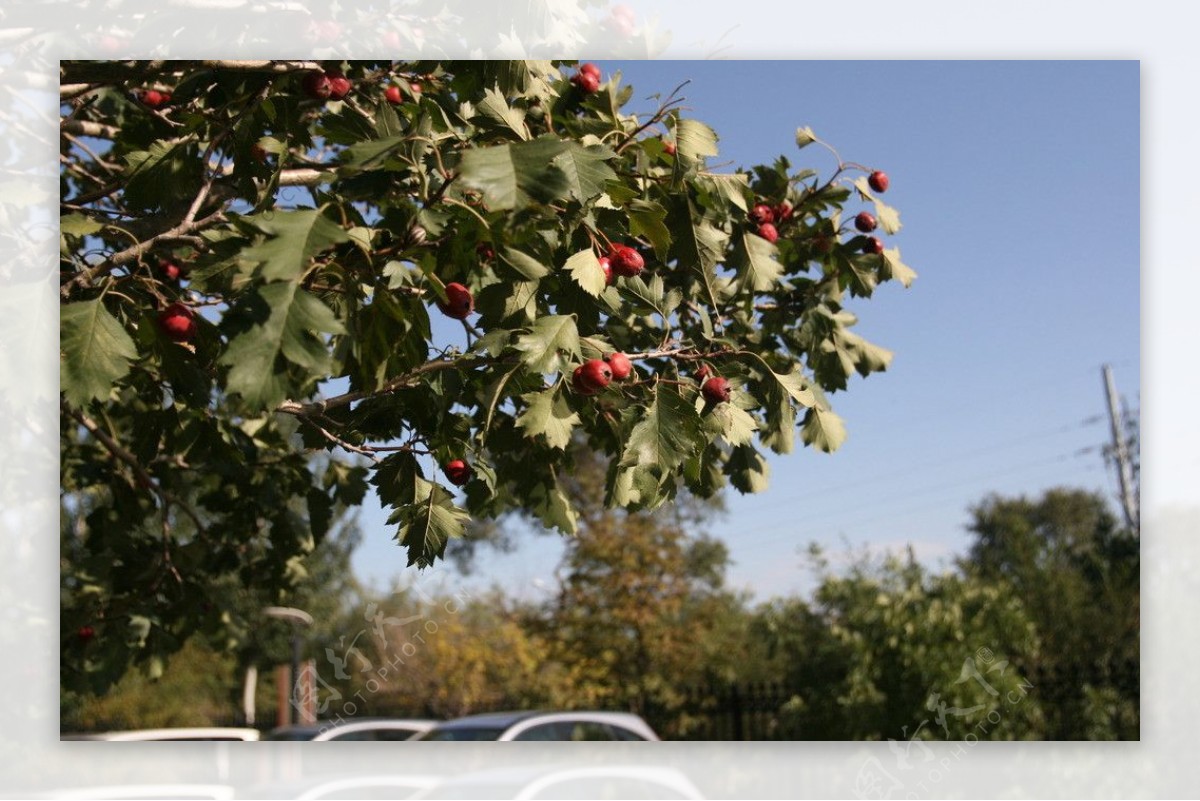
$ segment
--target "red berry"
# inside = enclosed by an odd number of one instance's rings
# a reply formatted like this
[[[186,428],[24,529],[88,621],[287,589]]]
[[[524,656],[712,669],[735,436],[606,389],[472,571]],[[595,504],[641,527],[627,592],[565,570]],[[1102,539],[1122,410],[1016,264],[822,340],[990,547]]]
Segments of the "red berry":
[[[180,342],[187,342],[194,338],[197,330],[195,319],[195,313],[188,307],[180,303],[172,303],[160,312],[157,319],[158,325],[163,334],[173,341]]]
[[[572,387],[577,394],[588,396],[596,394],[599,390],[594,389],[586,383],[583,377],[583,372],[584,368],[581,364],[573,371],[572,378]]]
[[[696,370],[695,377],[697,381],[703,383],[709,376],[711,372],[709,367],[706,365],[701,365],[699,369]]]
[[[481,242],[476,245],[476,252],[480,259],[486,261],[490,261],[495,258],[495,252],[491,245],[485,242]]]
[[[641,273],[644,269],[644,259],[638,251],[631,247],[617,244],[613,246],[608,255],[613,272],[617,275],[627,277],[632,277]]]
[[[439,301],[437,305],[444,315],[461,320],[465,319],[472,313],[474,306],[473,296],[469,290],[462,284],[455,282],[446,285],[445,289],[448,302],[443,303]]]
[[[876,218],[868,212],[863,211],[856,215],[854,222],[856,228],[860,231],[866,233],[873,231],[877,226]]]
[[[794,211],[792,205],[786,200],[778,204],[774,209],[775,220],[778,222],[785,222],[792,219]]]
[[[671,140],[664,140],[663,143],[664,152],[669,156],[674,156],[676,153],[676,144]]]
[[[750,220],[756,224],[773,223],[775,218],[774,211],[770,206],[761,203],[754,206],[749,213]]]
[[[773,224],[768,222],[758,226],[757,231],[758,235],[772,243],[776,242],[779,236],[776,228]]]
[[[868,178],[869,187],[876,192],[883,193],[888,189],[890,182],[887,174],[881,171],[873,171]]]
[[[393,85],[386,88],[385,93],[385,97],[387,101],[393,104],[400,104],[402,101],[402,95],[398,86]]]
[[[628,357],[623,353],[619,352],[614,352],[605,359],[611,370],[612,380],[622,381],[628,377],[632,372],[632,364]]]
[[[139,101],[148,108],[157,109],[169,102],[170,95],[153,89],[141,91],[138,96]]]
[[[588,62],[579,66],[578,71],[581,74],[591,74],[599,78],[601,74],[601,71],[599,67],[593,63]]]
[[[600,266],[604,273],[606,286],[612,284],[613,280],[613,272],[610,258],[606,256],[603,256],[598,259]]]
[[[875,254],[882,254],[884,251],[884,244],[878,237],[869,237],[867,243],[865,243],[862,249],[864,253]]]
[[[584,394],[594,394],[606,388],[613,379],[613,370],[608,363],[600,359],[591,359],[584,363],[577,371],[578,383],[590,391]]]
[[[323,100],[330,98],[332,91],[332,85],[330,79],[324,72],[314,71],[310,71],[305,74],[302,80],[302,89],[310,98]]]
[[[174,283],[178,281],[183,272],[181,267],[176,263],[167,259],[160,259],[158,263],[158,269],[160,274],[167,280]]]
[[[446,463],[443,467],[443,471],[449,481],[456,486],[461,486],[467,483],[470,479],[472,475],[472,470],[466,462],[460,459],[455,459]]]
[[[729,401],[730,397],[730,388],[727,380],[722,377],[716,376],[707,379],[702,386],[702,392],[707,401],[714,404]]]
[[[339,72],[330,71],[327,75],[330,86],[329,98],[332,100],[342,100],[351,92],[352,85],[349,79]]]
[[[95,636],[95,632],[93,627],[89,625],[83,625],[77,631],[77,638],[84,643],[91,641]]]
[[[598,91],[600,84],[600,78],[599,71],[592,65],[584,65],[584,67],[590,66],[596,71],[583,71],[583,68],[571,78],[571,82],[575,84],[584,94],[593,94]]]

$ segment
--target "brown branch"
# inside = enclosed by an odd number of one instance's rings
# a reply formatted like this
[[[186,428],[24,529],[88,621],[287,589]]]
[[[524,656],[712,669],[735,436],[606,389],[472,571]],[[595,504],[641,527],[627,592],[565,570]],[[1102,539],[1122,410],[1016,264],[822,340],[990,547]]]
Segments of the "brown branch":
[[[60,130],[64,133],[103,139],[116,139],[120,133],[120,128],[113,126],[84,120],[66,119],[61,122]]]
[[[75,276],[60,287],[60,297],[67,298],[75,287],[90,284],[93,280],[106,274],[115,268],[139,259],[161,241],[175,241],[213,223],[224,220],[224,214],[221,209],[204,218],[188,223],[183,223],[115,254],[90,269]]]

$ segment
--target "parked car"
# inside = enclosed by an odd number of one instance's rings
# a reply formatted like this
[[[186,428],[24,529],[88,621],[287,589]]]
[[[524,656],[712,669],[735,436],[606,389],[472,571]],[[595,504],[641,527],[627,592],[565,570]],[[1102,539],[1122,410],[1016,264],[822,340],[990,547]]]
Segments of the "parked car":
[[[280,727],[272,730],[262,739],[280,741],[321,741],[334,740],[357,741],[395,741],[411,739],[416,735],[429,730],[437,725],[437,721],[421,719],[401,719],[381,718],[377,719],[359,719],[341,722],[326,721],[309,724],[298,724]]]
[[[222,727],[177,727],[170,728],[147,729],[105,732],[92,734],[64,735],[61,739],[123,741],[256,741],[260,739],[260,733],[256,729],[250,728]]]
[[[656,741],[660,739],[643,719],[631,713],[592,711],[553,712],[545,711],[527,711],[478,714],[440,723],[414,739],[432,741]]]

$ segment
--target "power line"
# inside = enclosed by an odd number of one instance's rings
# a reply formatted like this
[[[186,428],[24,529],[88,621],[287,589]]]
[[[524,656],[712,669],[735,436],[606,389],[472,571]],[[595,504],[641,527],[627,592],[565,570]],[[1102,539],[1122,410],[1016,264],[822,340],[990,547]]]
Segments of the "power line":
[[[1102,413],[1085,418],[1080,421],[1033,433],[951,455],[917,462],[904,462],[903,469],[910,474],[916,468],[936,467],[986,454],[1010,449],[1035,439],[1043,439],[1050,436],[1077,431],[1103,422],[1106,418]],[[852,490],[861,490],[864,484],[894,478],[897,473],[894,469],[857,479],[852,482],[826,487],[812,488],[805,492],[790,495],[775,501],[758,504],[742,513],[745,515],[755,514],[795,503],[797,499],[815,498]]]
[[[916,506],[879,512],[879,502],[891,500],[901,501],[924,495],[956,489],[1005,476],[1052,466],[1057,466],[1072,459],[1087,455],[1096,451],[1097,447],[1089,447],[1018,465],[999,471],[992,471],[950,484],[943,484],[916,490],[908,490],[900,494],[873,497],[871,507],[872,516],[865,519],[845,516],[848,510],[840,508],[809,515],[799,514],[793,515],[795,525],[807,526],[812,523],[832,520],[844,524],[862,525],[880,520],[891,520],[902,514],[909,514],[939,507],[945,501],[958,495],[954,492],[932,504],[928,499]],[[770,544],[782,537],[795,534],[795,529],[784,530],[777,525],[763,530],[767,533],[768,538],[756,537],[752,547],[757,548]],[[1098,464],[1083,468],[1088,471],[1100,469]]]

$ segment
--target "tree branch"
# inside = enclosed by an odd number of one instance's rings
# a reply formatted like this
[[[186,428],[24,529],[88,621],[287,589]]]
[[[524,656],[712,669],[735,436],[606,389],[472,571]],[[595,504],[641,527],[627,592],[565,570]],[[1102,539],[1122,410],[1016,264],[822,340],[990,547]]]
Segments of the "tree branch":
[[[139,484],[158,496],[163,506],[164,517],[170,504],[174,504],[183,510],[193,522],[199,534],[206,535],[207,530],[197,513],[189,505],[182,502],[171,493],[165,490],[149,474],[133,454],[125,449],[93,420],[81,412],[70,407],[64,399],[60,403],[60,409],[81,425],[106,448],[113,457],[126,464],[132,469]]]

